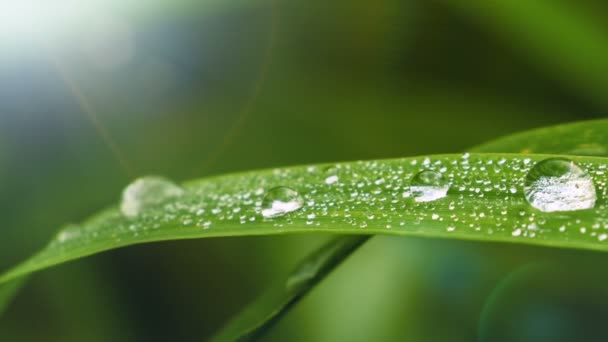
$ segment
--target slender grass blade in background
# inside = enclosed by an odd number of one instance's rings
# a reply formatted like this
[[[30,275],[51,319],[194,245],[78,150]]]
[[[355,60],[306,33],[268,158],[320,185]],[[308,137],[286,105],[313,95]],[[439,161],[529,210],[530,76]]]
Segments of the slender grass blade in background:
[[[14,297],[21,287],[26,281],[27,277],[23,277],[8,282],[0,286],[0,313],[4,312]]]
[[[228,326],[211,339],[218,341],[246,340],[258,337],[269,329],[294,305],[310,290],[323,279],[347,257],[360,246],[370,238],[370,236],[339,236],[332,239],[301,262],[284,282],[280,282],[265,291],[264,295],[258,298],[230,322]]]

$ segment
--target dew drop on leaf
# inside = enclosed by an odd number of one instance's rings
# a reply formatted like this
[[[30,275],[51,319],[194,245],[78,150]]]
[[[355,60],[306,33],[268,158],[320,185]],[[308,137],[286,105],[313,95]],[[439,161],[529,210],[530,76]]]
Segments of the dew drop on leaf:
[[[264,218],[272,218],[282,216],[291,212],[293,212],[301,208],[304,203],[302,196],[296,191],[290,188],[284,186],[281,186],[270,189],[267,193],[262,202],[262,209],[261,213]]]
[[[428,202],[440,199],[446,196],[449,189],[449,183],[443,176],[441,173],[429,170],[425,170],[418,173],[411,179],[410,190],[413,197],[416,202]]]
[[[80,227],[74,224],[69,224],[58,232],[53,240],[57,243],[64,243],[75,238],[80,237],[81,233]]]
[[[144,210],[149,207],[160,203],[169,198],[176,197],[182,195],[184,191],[181,187],[169,180],[158,176],[145,176],[134,181],[125,188],[122,194],[120,209],[123,215],[127,217],[136,217]]]
[[[525,197],[531,206],[544,212],[567,211],[571,211],[589,209],[594,207],[597,198],[595,185],[587,172],[570,160],[561,158],[549,158],[538,163],[530,170],[525,179],[524,190]]]
[[[339,179],[337,175],[330,175],[332,176],[328,176],[325,180],[325,183],[329,185],[333,184],[339,181]]]

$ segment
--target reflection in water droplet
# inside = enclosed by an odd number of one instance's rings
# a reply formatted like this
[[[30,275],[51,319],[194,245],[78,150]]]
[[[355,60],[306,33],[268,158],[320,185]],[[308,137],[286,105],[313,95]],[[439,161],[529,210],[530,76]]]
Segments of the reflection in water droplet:
[[[281,216],[299,209],[303,206],[304,201],[298,192],[290,188],[281,186],[270,189],[267,193],[262,202],[262,216],[266,218],[272,218]]]
[[[147,176],[136,180],[127,186],[123,192],[120,207],[122,214],[128,217],[135,217],[148,207],[160,203],[169,198],[179,196],[183,194],[183,189],[171,181],[162,177],[154,176]]]
[[[438,172],[427,170],[420,172],[413,177],[411,181],[410,188],[412,195],[416,202],[428,202],[437,200],[446,197],[449,188],[449,184],[442,174]]]
[[[524,192],[526,200],[535,208],[544,212],[583,210],[593,208],[597,199],[595,186],[591,178],[586,171],[582,169],[572,161],[560,158],[550,158],[542,161],[536,164],[529,172],[526,177],[524,187]]]

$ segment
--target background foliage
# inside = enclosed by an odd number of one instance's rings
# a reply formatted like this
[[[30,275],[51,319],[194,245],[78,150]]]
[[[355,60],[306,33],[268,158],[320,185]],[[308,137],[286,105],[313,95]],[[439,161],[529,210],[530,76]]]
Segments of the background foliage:
[[[63,223],[80,220],[117,199],[123,187],[136,175],[163,174],[178,181],[231,171],[309,163],[456,152],[506,133],[561,122],[602,117],[608,108],[603,92],[608,79],[606,5],[599,1],[478,1],[274,1],[194,4],[185,1],[153,11],[118,5],[99,15],[128,24],[127,42],[134,52],[115,64],[93,58],[83,46],[95,41],[86,29],[45,45],[3,44],[0,60],[0,209],[3,221],[0,233],[0,265],[4,270],[39,249]],[[603,285],[608,257],[597,253],[498,244],[380,237],[373,239],[316,289],[266,337],[272,341],[403,339],[472,340],[479,334],[490,341],[502,336],[532,340],[551,331],[567,341],[569,336],[607,337],[600,326],[607,316]],[[33,277],[0,322],[0,340],[125,341],[203,340],[276,278],[287,273],[300,258],[329,237],[297,236],[198,240],[136,246],[77,261]]]

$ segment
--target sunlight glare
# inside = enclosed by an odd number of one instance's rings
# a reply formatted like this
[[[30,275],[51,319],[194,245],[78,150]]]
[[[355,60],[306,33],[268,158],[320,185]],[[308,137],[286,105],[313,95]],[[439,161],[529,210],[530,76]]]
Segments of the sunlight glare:
[[[59,0],[55,1],[43,0],[0,0],[0,42],[16,41],[20,42],[43,38],[48,38],[68,28],[80,17],[87,12],[89,6],[86,1],[70,0]]]

